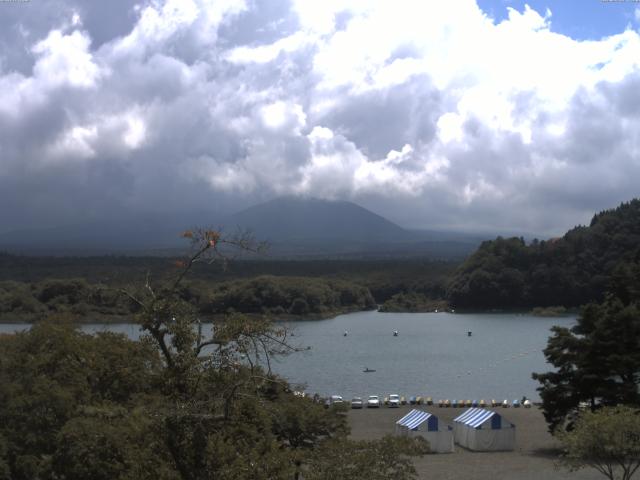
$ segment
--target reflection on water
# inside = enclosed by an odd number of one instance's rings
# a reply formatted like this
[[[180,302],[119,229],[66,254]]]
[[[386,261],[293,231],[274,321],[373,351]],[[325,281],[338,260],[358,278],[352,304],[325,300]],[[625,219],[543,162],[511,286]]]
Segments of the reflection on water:
[[[374,394],[428,395],[434,398],[473,399],[538,398],[536,388],[538,384],[531,379],[531,372],[549,370],[541,350],[546,346],[551,325],[571,326],[576,317],[542,318],[518,314],[459,314],[433,313],[411,314],[360,312],[320,321],[288,322],[296,334],[292,339],[298,346],[311,347],[309,351],[292,354],[273,363],[273,369],[294,383],[307,383],[307,392],[325,395],[336,393],[347,397]],[[107,330],[123,333],[134,339],[140,335],[139,325],[129,324],[93,324],[82,326],[83,330],[90,333]],[[0,332],[10,332],[29,328],[24,325],[0,324]],[[364,369],[376,370],[365,374]]]

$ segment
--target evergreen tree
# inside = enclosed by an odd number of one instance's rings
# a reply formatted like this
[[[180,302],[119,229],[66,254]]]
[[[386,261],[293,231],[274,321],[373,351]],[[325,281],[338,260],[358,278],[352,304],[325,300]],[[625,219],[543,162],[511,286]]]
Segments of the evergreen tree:
[[[603,304],[591,304],[584,308],[575,326],[571,328],[552,327],[553,334],[544,352],[548,362],[555,367],[555,371],[544,373],[534,373],[532,377],[542,383],[538,390],[543,401],[543,412],[552,432],[572,422],[581,404],[586,402],[591,410],[608,405],[613,406],[623,404],[640,406],[640,310],[637,296],[626,296],[626,302],[611,293]]]

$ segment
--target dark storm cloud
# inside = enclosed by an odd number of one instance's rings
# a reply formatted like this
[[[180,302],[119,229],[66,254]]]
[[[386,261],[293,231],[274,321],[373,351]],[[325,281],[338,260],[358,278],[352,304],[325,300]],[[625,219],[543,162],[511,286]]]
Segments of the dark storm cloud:
[[[393,86],[382,91],[377,90],[354,96],[345,96],[344,100],[324,117],[319,118],[318,122],[342,133],[351,140],[368,156],[373,159],[383,158],[392,150],[400,150],[406,144],[429,143],[435,135],[435,124],[443,109],[441,105],[438,91],[432,86],[427,75],[409,82]]]
[[[590,218],[592,212],[638,195],[634,180],[640,177],[640,76],[633,56],[640,37],[632,31],[588,45],[548,32],[544,18],[532,10],[512,13],[508,21],[496,26],[469,0],[440,6],[437,12],[414,2],[345,2],[168,0],[93,2],[74,0],[45,0],[37,2],[0,2],[0,172],[1,232],[30,225],[76,223],[83,220],[169,212],[223,212],[288,193],[353,199],[407,226],[556,233]]]

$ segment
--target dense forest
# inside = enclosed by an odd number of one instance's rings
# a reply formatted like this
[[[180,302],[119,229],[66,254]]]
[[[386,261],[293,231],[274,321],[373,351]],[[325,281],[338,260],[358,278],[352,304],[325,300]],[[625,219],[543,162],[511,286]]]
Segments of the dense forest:
[[[296,315],[338,313],[351,310],[365,310],[375,308],[376,304],[368,289],[358,285],[344,281],[313,278],[261,276],[253,279],[227,282],[215,286],[207,307],[211,313],[222,313],[230,311],[281,315],[286,313]]]
[[[442,302],[447,278],[456,267],[455,263],[420,260],[396,260],[358,261],[328,260],[322,261],[238,260],[227,264],[195,265],[190,280],[180,287],[182,297],[196,307],[203,316],[222,314],[232,311],[255,314],[265,314],[275,318],[292,315],[307,318],[319,318],[350,311],[371,309],[383,304],[386,311],[406,311],[431,305],[433,298]],[[136,313],[136,305],[120,292],[125,288],[144,282],[149,274],[151,283],[161,283],[175,273],[180,263],[176,258],[144,257],[25,257],[4,254],[0,257],[0,320],[6,322],[33,322],[50,313],[70,313],[89,321],[119,321]],[[409,306],[398,299],[421,299]]]
[[[200,314],[210,316],[235,312],[276,316],[290,315],[323,317],[351,311],[373,309],[377,305],[367,288],[345,281],[316,278],[261,276],[251,279],[208,284],[200,281],[187,284],[179,290],[181,297],[197,308]],[[50,279],[30,284],[10,281],[0,282],[0,317],[5,321],[35,321],[53,313],[69,313],[91,321],[106,321],[123,317],[130,317],[137,312],[137,305],[119,289],[100,284],[91,284],[83,279]]]
[[[552,306],[576,307],[592,301],[602,301],[606,290],[615,282],[627,275],[630,263],[640,261],[640,200],[635,199],[612,210],[604,211],[594,216],[589,226],[579,226],[569,231],[561,238],[544,241],[535,240],[527,245],[522,238],[501,238],[483,243],[478,250],[461,265],[451,279],[447,292],[448,301],[456,308],[511,308],[516,309]]]

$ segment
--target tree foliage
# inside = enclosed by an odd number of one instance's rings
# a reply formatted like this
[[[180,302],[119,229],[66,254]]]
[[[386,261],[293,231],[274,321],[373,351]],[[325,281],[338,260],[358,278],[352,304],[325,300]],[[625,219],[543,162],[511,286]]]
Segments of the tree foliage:
[[[335,279],[264,275],[253,278],[215,283],[182,281],[176,293],[183,300],[190,303],[199,315],[220,315],[231,311],[272,316],[323,316],[375,308],[376,302],[367,288],[350,281]],[[10,281],[0,283],[0,318],[6,321],[34,321],[49,313],[70,313],[95,321],[117,317],[133,317],[142,307],[129,297],[124,297],[117,292],[124,287],[133,294],[141,294],[139,286],[92,284],[83,279],[71,279],[48,279],[31,284]]]
[[[260,276],[252,279],[221,283],[212,289],[211,299],[207,308],[210,313],[223,313],[229,310],[245,313],[284,314],[300,315],[333,313],[351,310],[363,310],[375,308],[375,302],[368,289],[346,281],[326,279],[298,277]]]
[[[320,480],[332,478],[338,478],[354,480],[382,480],[404,478],[411,478],[415,471],[410,459],[411,455],[421,455],[429,452],[428,443],[421,438],[393,437],[387,436],[378,441],[353,441],[347,442],[338,440],[327,442],[323,449],[317,451],[304,473],[304,479],[309,480]]]
[[[447,302],[441,299],[437,300],[431,299],[420,293],[413,291],[405,293],[401,292],[394,295],[381,305],[379,311],[384,312],[420,312],[431,311],[439,309],[443,311],[447,308]]]
[[[261,318],[247,318],[237,313],[215,324],[211,333],[199,324],[197,308],[184,297],[181,286],[194,265],[219,259],[221,245],[249,250],[254,246],[244,238],[226,239],[210,229],[186,233],[193,242],[193,249],[170,282],[154,283],[150,277],[136,289],[123,289],[122,294],[137,307],[137,319],[144,333],[138,342],[113,333],[84,334],[71,325],[72,318],[68,313],[35,325],[28,331],[0,337],[0,479],[161,479],[165,480],[325,478],[333,472],[349,472],[356,463],[369,478],[381,478],[377,472],[388,472],[399,480],[415,478],[415,471],[407,456],[424,452],[424,444],[389,439],[365,444],[349,440],[345,412],[336,408],[325,409],[319,402],[293,395],[290,386],[270,370],[271,357],[295,351],[286,330]]]
[[[256,299],[251,313],[267,314],[275,316],[286,315],[296,297],[288,297],[293,288],[299,288],[303,301],[307,295],[316,296],[315,291],[329,289],[334,292],[354,292],[352,304],[341,298],[340,305],[331,302],[319,304],[319,312],[307,314],[311,317],[320,317],[353,310],[370,308],[372,296],[375,304],[382,304],[397,294],[417,295],[426,299],[425,310],[435,301],[443,301],[448,278],[459,263],[421,259],[392,258],[344,260],[334,258],[290,260],[243,258],[229,263],[198,263],[192,267],[189,276],[181,284],[181,296],[197,308],[201,315],[226,312],[225,302],[237,299],[235,293],[227,297],[225,290],[230,293],[241,288],[254,288],[250,281],[259,277],[275,286],[274,291],[284,290],[286,295],[278,305],[262,296],[259,290],[253,292]],[[104,256],[92,257],[29,257],[0,253],[0,321],[19,322],[33,322],[50,313],[70,312],[93,321],[104,322],[128,320],[136,311],[136,305],[116,293],[118,289],[124,287],[134,291],[147,271],[153,272],[155,283],[169,281],[176,272],[176,258]],[[53,283],[68,284],[68,288],[81,290],[70,295],[41,297],[40,292]],[[393,301],[386,306],[391,310],[407,308]],[[424,303],[411,302],[412,308],[420,309]]]
[[[60,446],[61,434],[73,420],[88,414],[87,408],[103,408],[111,415],[145,401],[154,391],[160,372],[160,360],[154,348],[145,342],[131,342],[121,335],[109,334],[86,335],[76,330],[67,322],[59,317],[35,326],[29,331],[0,337],[0,436],[8,441],[7,462],[13,479],[49,478],[54,473],[54,458]]]
[[[447,290],[447,297],[454,306],[461,308],[523,308],[555,306],[576,307],[593,301],[601,302],[608,287],[615,283],[617,274],[624,275],[627,264],[640,260],[640,200],[635,199],[612,210],[604,211],[594,216],[589,227],[579,226],[569,231],[563,237],[546,241],[534,241],[527,245],[522,238],[498,238],[493,241],[484,242],[476,252],[463,263],[452,277]]]
[[[561,462],[571,470],[575,470],[586,467],[590,467],[595,469],[611,480],[630,480],[635,473],[640,467],[640,410],[628,407],[606,407],[594,412],[586,411],[579,416],[572,430],[559,435],[564,451]]]
[[[29,283],[10,281],[0,282],[0,317],[5,321],[28,322],[36,321],[49,314],[60,314],[67,313],[97,320],[103,317],[131,315],[135,308],[129,299],[123,297],[114,289],[100,283],[92,284],[81,278],[69,279],[48,279],[37,282]]]
[[[539,391],[542,399],[545,417],[552,431],[571,423],[581,402],[586,402],[593,411],[601,406],[625,404],[640,406],[640,297],[638,288],[640,284],[633,273],[638,268],[637,264],[627,269],[627,280],[623,282],[609,294],[607,300],[601,304],[591,304],[585,307],[573,328],[552,327],[553,333],[544,352],[548,362],[556,369],[552,372],[532,374],[541,384]]]

